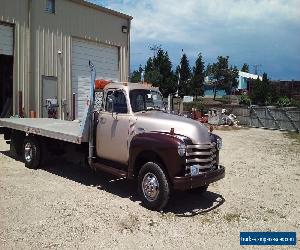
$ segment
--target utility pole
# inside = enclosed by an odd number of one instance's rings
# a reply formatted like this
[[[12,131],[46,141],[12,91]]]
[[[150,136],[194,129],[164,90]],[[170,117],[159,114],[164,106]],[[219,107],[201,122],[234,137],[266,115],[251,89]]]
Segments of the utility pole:
[[[179,91],[180,76],[181,67],[181,63],[184,51],[183,53],[183,49],[182,48],[182,53],[181,54],[179,66],[178,77],[177,88],[176,95],[174,96],[178,97]]]
[[[156,57],[157,53],[158,50],[161,49],[161,45],[153,44],[155,45],[153,45],[149,47],[152,52],[153,50],[153,58]]]
[[[258,75],[259,71],[260,71],[260,67],[262,67],[262,65],[260,64],[256,64],[251,66],[254,68],[254,74],[257,75]]]

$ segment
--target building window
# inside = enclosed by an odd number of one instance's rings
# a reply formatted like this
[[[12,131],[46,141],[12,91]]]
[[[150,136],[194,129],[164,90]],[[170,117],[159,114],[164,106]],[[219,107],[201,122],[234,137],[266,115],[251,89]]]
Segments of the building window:
[[[45,12],[53,14],[55,13],[55,0],[46,0]]]

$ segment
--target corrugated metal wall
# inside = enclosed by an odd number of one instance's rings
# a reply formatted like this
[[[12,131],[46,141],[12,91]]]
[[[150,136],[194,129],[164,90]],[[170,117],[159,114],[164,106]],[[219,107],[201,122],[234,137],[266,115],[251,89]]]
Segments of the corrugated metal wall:
[[[35,102],[31,105],[36,107],[37,116],[41,116],[42,94],[42,76],[54,76],[58,78],[58,100],[68,100],[67,105],[64,113],[61,103],[58,112],[59,117],[63,119],[67,119],[67,113],[71,114],[71,69],[71,37],[62,34],[62,32],[54,32],[44,28],[40,28],[35,31],[34,45],[35,49],[35,53],[34,58],[36,66],[34,70],[35,94]],[[61,50],[61,54],[57,53]]]

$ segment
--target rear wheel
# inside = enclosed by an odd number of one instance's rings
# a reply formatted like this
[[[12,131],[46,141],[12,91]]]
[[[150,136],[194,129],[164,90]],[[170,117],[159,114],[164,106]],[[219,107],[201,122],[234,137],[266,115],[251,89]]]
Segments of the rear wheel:
[[[23,159],[27,168],[36,169],[39,167],[41,159],[41,150],[39,141],[34,137],[27,137],[24,139],[23,146]]]
[[[160,210],[164,208],[167,203],[169,199],[170,193],[170,185],[166,175],[162,169],[158,164],[151,162],[147,162],[149,163],[144,164],[141,169],[138,176],[138,191],[141,198],[142,202],[148,209],[155,210]]]

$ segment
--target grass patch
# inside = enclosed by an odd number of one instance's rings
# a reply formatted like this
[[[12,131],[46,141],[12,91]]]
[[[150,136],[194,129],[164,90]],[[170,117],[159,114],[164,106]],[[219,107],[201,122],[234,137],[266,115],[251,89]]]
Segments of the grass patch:
[[[203,222],[201,223],[211,223],[212,222],[211,218],[207,217],[203,217],[201,221]]]
[[[131,213],[128,217],[120,221],[119,223],[121,231],[122,232],[124,230],[128,231],[132,233],[139,228],[139,224],[140,224],[138,217],[135,215],[131,215]]]
[[[224,218],[227,222],[231,223],[232,222],[239,222],[240,220],[241,214],[237,213],[229,213],[225,215],[224,214]]]
[[[292,132],[286,132],[288,133],[284,133],[284,135],[285,137],[290,139],[294,141],[295,143],[300,145],[300,133]]]
[[[286,215],[282,214],[274,209],[270,208],[260,207],[266,210],[265,211],[269,214],[274,215],[275,215],[282,219],[285,219],[286,217]]]

